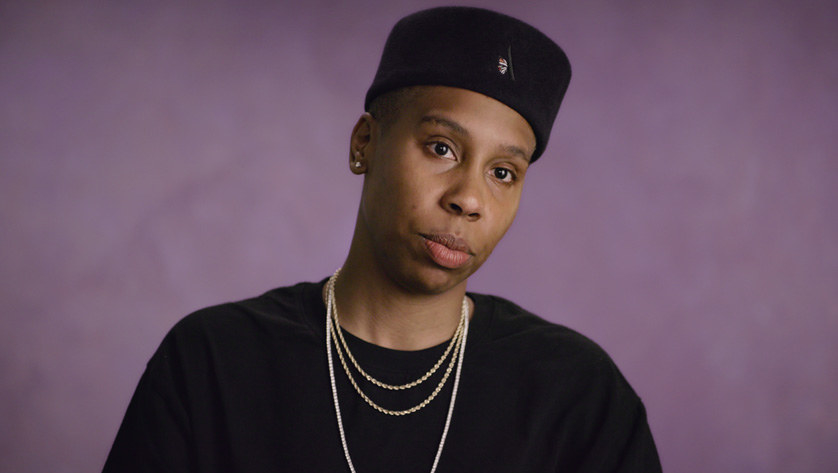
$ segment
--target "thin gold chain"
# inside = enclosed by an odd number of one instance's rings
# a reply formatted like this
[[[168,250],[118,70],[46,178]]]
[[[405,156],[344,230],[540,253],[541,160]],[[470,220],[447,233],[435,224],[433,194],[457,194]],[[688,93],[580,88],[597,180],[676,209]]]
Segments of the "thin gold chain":
[[[338,339],[340,331],[336,318],[333,314],[329,319],[327,329],[332,335],[336,351],[346,374],[357,393],[372,407],[378,411],[388,415],[399,416],[406,415],[416,412],[429,404],[439,393],[449,377],[456,363],[460,350],[461,345],[460,341],[464,335],[464,330],[458,329],[451,343],[455,347],[450,361],[439,383],[434,390],[425,400],[410,408],[403,410],[391,410],[380,406],[365,394],[356,381],[346,361]],[[338,269],[329,281],[327,288],[327,301],[329,312],[334,311],[336,307],[334,293],[334,282],[340,270]],[[467,298],[464,296],[461,312],[461,326],[466,323],[468,307]],[[360,367],[356,366],[361,372]]]
[[[336,330],[336,343],[338,338],[339,339],[345,353],[356,370],[367,380],[375,385],[384,389],[393,390],[403,390],[412,388],[422,383],[432,376],[442,365],[450,353],[463,329],[465,320],[465,316],[461,316],[460,322],[455,333],[442,356],[431,369],[419,378],[411,382],[401,385],[393,385],[381,382],[367,373],[359,364],[351,352],[341,330]],[[334,302],[334,281],[330,280],[330,284],[328,290],[330,295],[329,300],[335,323],[339,326],[339,318],[337,308]],[[335,281],[339,271],[335,273]]]
[[[403,410],[392,410],[382,407],[376,403],[364,393],[354,378],[336,339],[335,342],[336,351],[343,367],[352,385],[358,394],[372,407],[378,411],[388,415],[399,416],[411,414],[416,412],[428,405],[440,392],[450,375],[456,362],[459,351],[459,345],[455,348],[454,353],[439,383],[431,394],[424,400],[418,404],[410,408]],[[334,338],[336,337],[335,332],[334,322],[332,319],[332,323],[329,328]]]
[[[469,322],[466,316],[464,328],[457,347],[459,356],[453,357],[457,360],[457,368],[454,378],[451,396],[444,426],[430,473],[435,473],[446,441],[458,392],[469,329]],[[356,473],[350,454],[342,419],[336,384],[331,346],[332,330],[327,328],[325,337],[328,368],[333,401],[339,434],[344,455],[351,473]],[[331,305],[328,305],[326,313],[326,327],[332,327]],[[464,310],[467,310],[467,303],[464,298]]]

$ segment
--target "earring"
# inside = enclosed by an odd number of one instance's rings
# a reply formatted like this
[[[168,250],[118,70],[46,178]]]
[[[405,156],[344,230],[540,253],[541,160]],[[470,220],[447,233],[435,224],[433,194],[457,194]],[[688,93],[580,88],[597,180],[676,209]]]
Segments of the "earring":
[[[356,161],[354,164],[354,167],[357,169],[361,168],[362,164],[360,161]]]

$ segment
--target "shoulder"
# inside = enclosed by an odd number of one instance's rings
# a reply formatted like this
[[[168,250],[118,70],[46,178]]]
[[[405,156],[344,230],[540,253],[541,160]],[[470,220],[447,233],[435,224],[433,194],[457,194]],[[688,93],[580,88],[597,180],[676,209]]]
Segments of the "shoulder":
[[[477,419],[493,406],[502,405],[505,409],[493,413],[496,422],[508,422],[511,430],[523,425],[540,432],[529,437],[533,442],[546,438],[542,451],[553,451],[556,458],[560,458],[565,469],[576,471],[660,471],[643,404],[607,353],[591,339],[565,326],[551,322],[503,298],[470,293],[478,308],[473,319],[475,343],[466,349],[465,361],[471,369],[463,389],[464,397],[473,392],[469,413]],[[556,445],[555,439],[565,439]]]
[[[601,347],[584,335],[570,328],[547,320],[506,299],[497,296],[477,294],[470,294],[478,305],[484,306],[476,315],[485,318],[479,322],[483,327],[485,342],[493,344],[523,344],[535,349],[542,348],[546,353],[551,353],[556,356],[580,356],[584,358],[601,359],[608,359],[608,356]]]
[[[224,350],[277,342],[283,339],[296,340],[314,337],[314,329],[312,318],[311,296],[319,290],[319,284],[304,282],[296,285],[274,289],[256,297],[215,305],[198,310],[180,319],[164,338],[161,349],[183,353],[193,353],[208,350]]]
[[[544,379],[561,379],[565,381],[574,380],[571,384],[585,390],[597,388],[607,390],[619,387],[633,393],[614,362],[602,347],[586,336],[570,328],[547,320],[504,298],[489,295],[471,294],[477,304],[484,304],[484,309],[480,314],[486,319],[477,323],[486,325],[480,327],[481,348],[478,353],[486,351],[484,355],[494,360],[504,359],[513,364],[512,368],[525,372],[537,374]]]

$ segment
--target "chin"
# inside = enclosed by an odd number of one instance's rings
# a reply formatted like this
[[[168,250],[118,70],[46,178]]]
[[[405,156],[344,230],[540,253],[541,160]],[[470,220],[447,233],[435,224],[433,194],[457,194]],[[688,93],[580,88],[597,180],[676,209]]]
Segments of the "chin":
[[[435,295],[444,293],[452,289],[465,282],[470,275],[474,272],[468,266],[454,270],[443,268],[436,266],[429,266],[418,271],[409,273],[406,278],[402,280],[405,288],[413,292],[431,295]]]

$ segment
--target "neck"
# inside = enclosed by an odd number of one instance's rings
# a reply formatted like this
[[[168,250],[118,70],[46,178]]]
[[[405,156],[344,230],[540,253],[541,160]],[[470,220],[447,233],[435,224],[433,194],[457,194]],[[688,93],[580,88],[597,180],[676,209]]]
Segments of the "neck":
[[[405,289],[384,274],[381,269],[368,263],[369,259],[356,257],[351,250],[335,284],[335,298],[341,326],[354,335],[368,342],[387,348],[402,350],[418,350],[441,344],[452,337],[459,323],[463,298],[465,294],[465,282],[441,294],[417,294]]]

